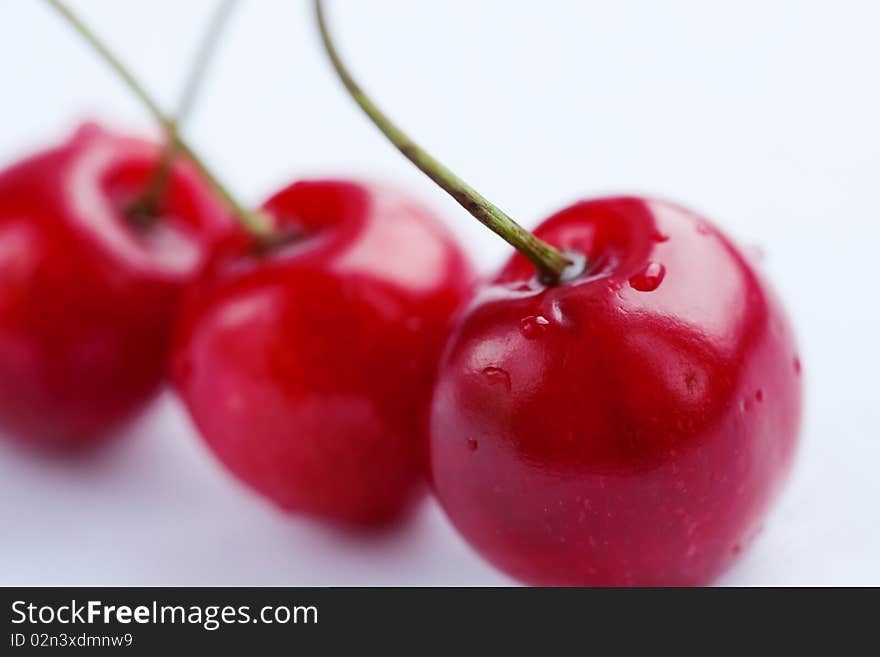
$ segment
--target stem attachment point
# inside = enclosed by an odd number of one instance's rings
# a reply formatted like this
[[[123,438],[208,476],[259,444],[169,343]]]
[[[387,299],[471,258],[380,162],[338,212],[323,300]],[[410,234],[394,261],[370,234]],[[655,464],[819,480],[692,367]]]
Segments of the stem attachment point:
[[[165,130],[178,151],[192,162],[213,189],[224,201],[244,228],[259,239],[266,239],[273,231],[271,223],[260,213],[247,211],[207,167],[202,160],[180,136],[175,121],[167,116],[152,97],[121,61],[73,11],[61,0],[46,0],[94,49],[101,57],[117,74],[140,100],[154,118]]]

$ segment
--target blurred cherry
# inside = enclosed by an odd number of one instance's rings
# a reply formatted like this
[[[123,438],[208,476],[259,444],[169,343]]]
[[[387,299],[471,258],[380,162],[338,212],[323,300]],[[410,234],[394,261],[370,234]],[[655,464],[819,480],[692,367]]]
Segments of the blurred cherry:
[[[155,216],[134,215],[129,211],[155,169],[161,152],[159,144],[114,135],[93,124],[86,124],[65,144],[29,158],[0,173],[0,429],[25,441],[61,445],[77,445],[93,441],[132,416],[155,392],[164,372],[172,325],[181,290],[201,267],[212,240],[231,226],[230,215],[190,164],[178,160],[172,167]]]
[[[452,314],[468,294],[472,278],[470,267],[454,239],[427,210],[395,191],[346,181],[296,182],[271,198],[262,210],[275,221],[275,244],[247,240],[222,250],[204,278],[187,297],[174,358],[174,377],[179,391],[205,441],[227,467],[243,481],[284,508],[322,519],[357,524],[382,524],[397,517],[417,497],[423,478],[422,456],[427,438],[427,411],[436,368]]]

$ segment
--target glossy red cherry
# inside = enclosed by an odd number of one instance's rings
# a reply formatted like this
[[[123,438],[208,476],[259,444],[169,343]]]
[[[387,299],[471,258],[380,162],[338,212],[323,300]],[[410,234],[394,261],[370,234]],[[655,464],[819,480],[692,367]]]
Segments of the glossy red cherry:
[[[226,466],[243,481],[284,508],[323,519],[358,524],[382,523],[393,519],[415,498],[423,478],[428,406],[437,363],[452,314],[469,292],[472,271],[455,241],[429,212],[396,192],[348,181],[297,182],[271,198],[263,209],[275,222],[283,243],[261,252],[254,246],[218,260],[209,276],[193,290],[184,312],[174,359],[175,382],[203,438]]]
[[[801,415],[800,362],[786,315],[767,283],[728,238],[704,219],[674,204],[642,198],[614,198],[577,203],[548,219],[535,233],[550,244],[587,255],[588,268],[580,275],[549,288],[536,281],[533,266],[518,253],[460,317],[440,367],[432,411],[431,458],[436,494],[457,528],[492,563],[525,582],[546,585],[701,585],[723,571],[753,538],[792,461]]]
[[[0,430],[27,441],[45,444],[78,445],[93,441],[133,415],[157,388],[165,369],[172,323],[181,291],[202,264],[210,241],[231,225],[229,215],[190,166],[179,162],[172,168],[157,218],[145,223],[131,221],[125,210],[143,191],[157,164],[160,148],[157,144],[116,136],[90,124],[82,127],[68,143],[30,158],[0,173]]]

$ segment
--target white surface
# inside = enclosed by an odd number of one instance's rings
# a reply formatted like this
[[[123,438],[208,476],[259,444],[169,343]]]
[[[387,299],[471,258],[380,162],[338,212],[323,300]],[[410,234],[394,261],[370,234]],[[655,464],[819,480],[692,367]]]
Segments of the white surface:
[[[880,476],[880,346],[880,268],[876,255],[880,230],[880,88],[877,84],[879,4],[874,2],[732,1],[548,2],[337,0],[329,5],[332,26],[355,71],[384,107],[448,165],[529,225],[575,198],[616,191],[646,192],[676,199],[705,213],[747,244],[759,244],[799,332],[808,387],[803,442],[794,476],[758,542],[722,584],[880,584]],[[457,537],[433,502],[402,530],[379,537],[353,537],[284,516],[232,482],[196,439],[176,402],[166,394],[136,425],[99,453],[76,463],[51,461],[0,443],[0,584],[503,584],[509,581],[486,565]],[[393,181],[412,190],[452,221],[486,270],[503,259],[508,249],[437,191],[388,146],[343,94],[319,49],[305,1],[251,0],[240,7],[188,131],[201,151],[246,200],[253,201],[297,175],[352,174]],[[83,114],[136,130],[150,126],[145,114],[91,52],[38,1],[0,0],[0,163],[64,135]],[[208,1],[89,0],[74,3],[167,104],[172,104],[212,4]]]

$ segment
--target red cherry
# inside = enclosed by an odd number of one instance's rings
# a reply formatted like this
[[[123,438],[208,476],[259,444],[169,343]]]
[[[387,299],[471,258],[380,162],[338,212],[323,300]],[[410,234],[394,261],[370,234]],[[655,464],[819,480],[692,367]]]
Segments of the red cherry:
[[[133,415],[157,388],[165,367],[171,326],[180,293],[202,264],[208,242],[231,225],[228,213],[189,165],[177,162],[171,172],[159,216],[147,225],[135,225],[126,214],[126,207],[141,194],[159,160],[159,145],[113,135],[88,123],[66,144],[30,158],[0,173],[0,429],[24,440],[46,444],[75,445],[91,442]]]
[[[536,281],[534,267],[518,253],[460,317],[440,367],[432,410],[431,457],[436,494],[457,528],[489,561],[523,581],[545,585],[701,585],[716,577],[752,539],[791,464],[801,416],[800,362],[787,318],[774,293],[730,240],[706,221],[681,207],[650,199],[612,198],[575,204],[545,221],[535,234],[551,244],[586,255],[589,265],[584,273],[550,288]]]
[[[428,406],[437,364],[451,316],[470,290],[471,268],[454,240],[428,211],[393,191],[342,181],[297,182],[268,200],[263,211],[273,218],[283,241],[262,253],[252,247],[218,259],[211,272],[188,296],[174,358],[174,377],[181,395],[204,439],[225,465],[243,481],[284,508],[323,519],[359,524],[383,523],[397,516],[414,499],[422,479]]]
[[[515,576],[537,584],[703,584],[722,571],[753,537],[766,509],[791,465],[801,414],[800,364],[786,316],[772,291],[733,244],[708,222],[678,206],[650,199],[616,198],[576,204],[550,218],[533,235],[439,162],[393,123],[353,79],[330,37],[321,0],[314,0],[315,17],[325,51],[345,90],[391,143],[471,214],[519,251],[485,291],[460,315],[439,368],[431,418],[430,458],[437,495],[457,527],[486,557]]]

